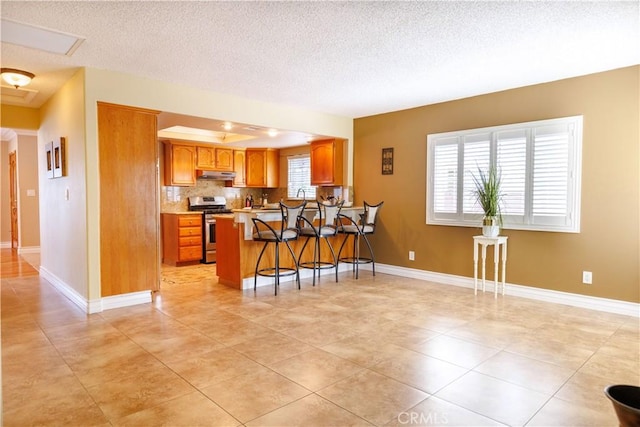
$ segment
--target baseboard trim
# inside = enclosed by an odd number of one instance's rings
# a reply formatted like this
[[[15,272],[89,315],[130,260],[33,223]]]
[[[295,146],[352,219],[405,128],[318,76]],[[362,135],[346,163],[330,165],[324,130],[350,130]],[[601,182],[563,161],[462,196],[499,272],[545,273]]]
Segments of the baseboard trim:
[[[583,295],[507,283],[505,293],[508,295],[566,305],[635,317],[640,317],[640,304],[624,301]],[[384,264],[376,263],[376,271],[383,273],[404,277],[417,279],[444,284],[474,289],[474,278],[427,271]],[[493,281],[486,281],[487,289],[493,292]],[[371,264],[360,266],[364,270],[371,270]]]
[[[40,276],[46,280],[66,297],[70,300],[85,312],[89,314],[97,312],[98,311],[91,311],[89,301],[84,297],[45,267],[41,265],[40,268]]]
[[[6,241],[4,242],[0,242],[0,249],[11,249],[11,243],[10,241]]]
[[[134,292],[120,295],[105,297],[101,299],[102,310],[107,310],[131,306],[140,304],[151,303],[152,301],[152,292],[149,290],[145,291]]]
[[[35,253],[40,253],[40,247],[38,246],[34,246],[30,247],[22,247],[18,248],[18,254]]]
[[[88,300],[51,272],[44,267],[40,265],[40,276],[46,280],[66,297],[80,308],[87,314],[92,314],[101,312],[107,310],[152,302],[152,295],[151,291],[143,291]]]

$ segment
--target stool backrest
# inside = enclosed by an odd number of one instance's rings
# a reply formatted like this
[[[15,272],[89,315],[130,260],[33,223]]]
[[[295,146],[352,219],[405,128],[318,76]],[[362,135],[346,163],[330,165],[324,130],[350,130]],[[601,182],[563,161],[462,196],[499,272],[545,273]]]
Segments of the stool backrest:
[[[364,201],[364,213],[362,217],[363,226],[368,225],[375,229],[378,214],[380,209],[384,202],[383,201],[375,205],[372,205]]]
[[[299,231],[300,227],[300,219],[302,216],[306,205],[306,201],[304,201],[300,204],[295,206],[289,206],[281,202],[280,201],[280,206],[282,217],[282,231],[286,230],[294,230]]]
[[[332,227],[337,228],[337,219],[339,215],[343,205],[344,201],[340,201],[340,202],[334,205],[321,205],[324,209],[324,224],[322,221],[322,213],[320,219],[320,225],[323,225]],[[322,212],[322,209],[319,211]]]

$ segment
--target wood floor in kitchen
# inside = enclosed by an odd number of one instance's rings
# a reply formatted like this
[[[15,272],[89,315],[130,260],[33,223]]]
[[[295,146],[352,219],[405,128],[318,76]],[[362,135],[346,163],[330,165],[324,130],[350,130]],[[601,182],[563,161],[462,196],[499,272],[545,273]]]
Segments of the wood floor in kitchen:
[[[357,281],[350,272],[340,274],[339,284],[326,275],[314,288],[310,279],[303,280],[301,291],[286,282],[276,298],[271,286],[243,292],[216,284],[215,265],[164,269],[162,288],[153,303],[87,315],[38,275],[24,258],[2,248],[1,312],[2,330],[2,386],[4,426],[48,425],[57,426],[346,426],[350,425],[433,426],[617,426],[617,418],[602,389],[608,384],[638,384],[640,375],[638,318],[507,296],[494,299],[492,292],[475,296],[470,289],[363,271]]]

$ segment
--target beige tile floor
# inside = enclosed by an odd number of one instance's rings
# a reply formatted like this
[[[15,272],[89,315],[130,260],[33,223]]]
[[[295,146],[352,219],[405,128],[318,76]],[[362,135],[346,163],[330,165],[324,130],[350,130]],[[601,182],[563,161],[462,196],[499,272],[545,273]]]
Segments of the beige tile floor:
[[[151,304],[86,315],[36,274],[2,278],[2,376],[4,425],[107,426],[345,426],[358,425],[401,426],[411,425],[480,426],[617,426],[613,408],[602,392],[605,385],[617,383],[636,384],[640,382],[639,319],[508,296],[494,299],[492,293],[475,295],[468,289],[363,271],[356,282],[350,273],[341,273],[338,285],[327,275],[315,288],[305,279],[300,291],[285,283],[276,298],[271,287],[242,292],[216,284],[214,265],[163,269],[163,288]]]

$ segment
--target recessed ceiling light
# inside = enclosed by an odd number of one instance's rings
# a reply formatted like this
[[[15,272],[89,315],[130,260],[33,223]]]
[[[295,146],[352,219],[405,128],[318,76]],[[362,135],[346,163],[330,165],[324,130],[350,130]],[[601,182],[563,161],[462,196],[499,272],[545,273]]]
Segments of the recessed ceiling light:
[[[160,137],[190,140],[197,140],[215,143],[220,143],[224,141],[224,133],[205,129],[194,128],[185,126],[173,126],[158,130],[158,134]]]
[[[71,56],[84,40],[85,38],[44,28],[5,19],[1,20],[1,41],[26,47],[63,55]]]
[[[232,129],[233,128],[233,124],[229,122],[225,122],[222,126],[222,128],[228,131]]]
[[[275,129],[269,129],[268,132],[267,132],[270,137],[274,137],[278,135],[278,131]]]

